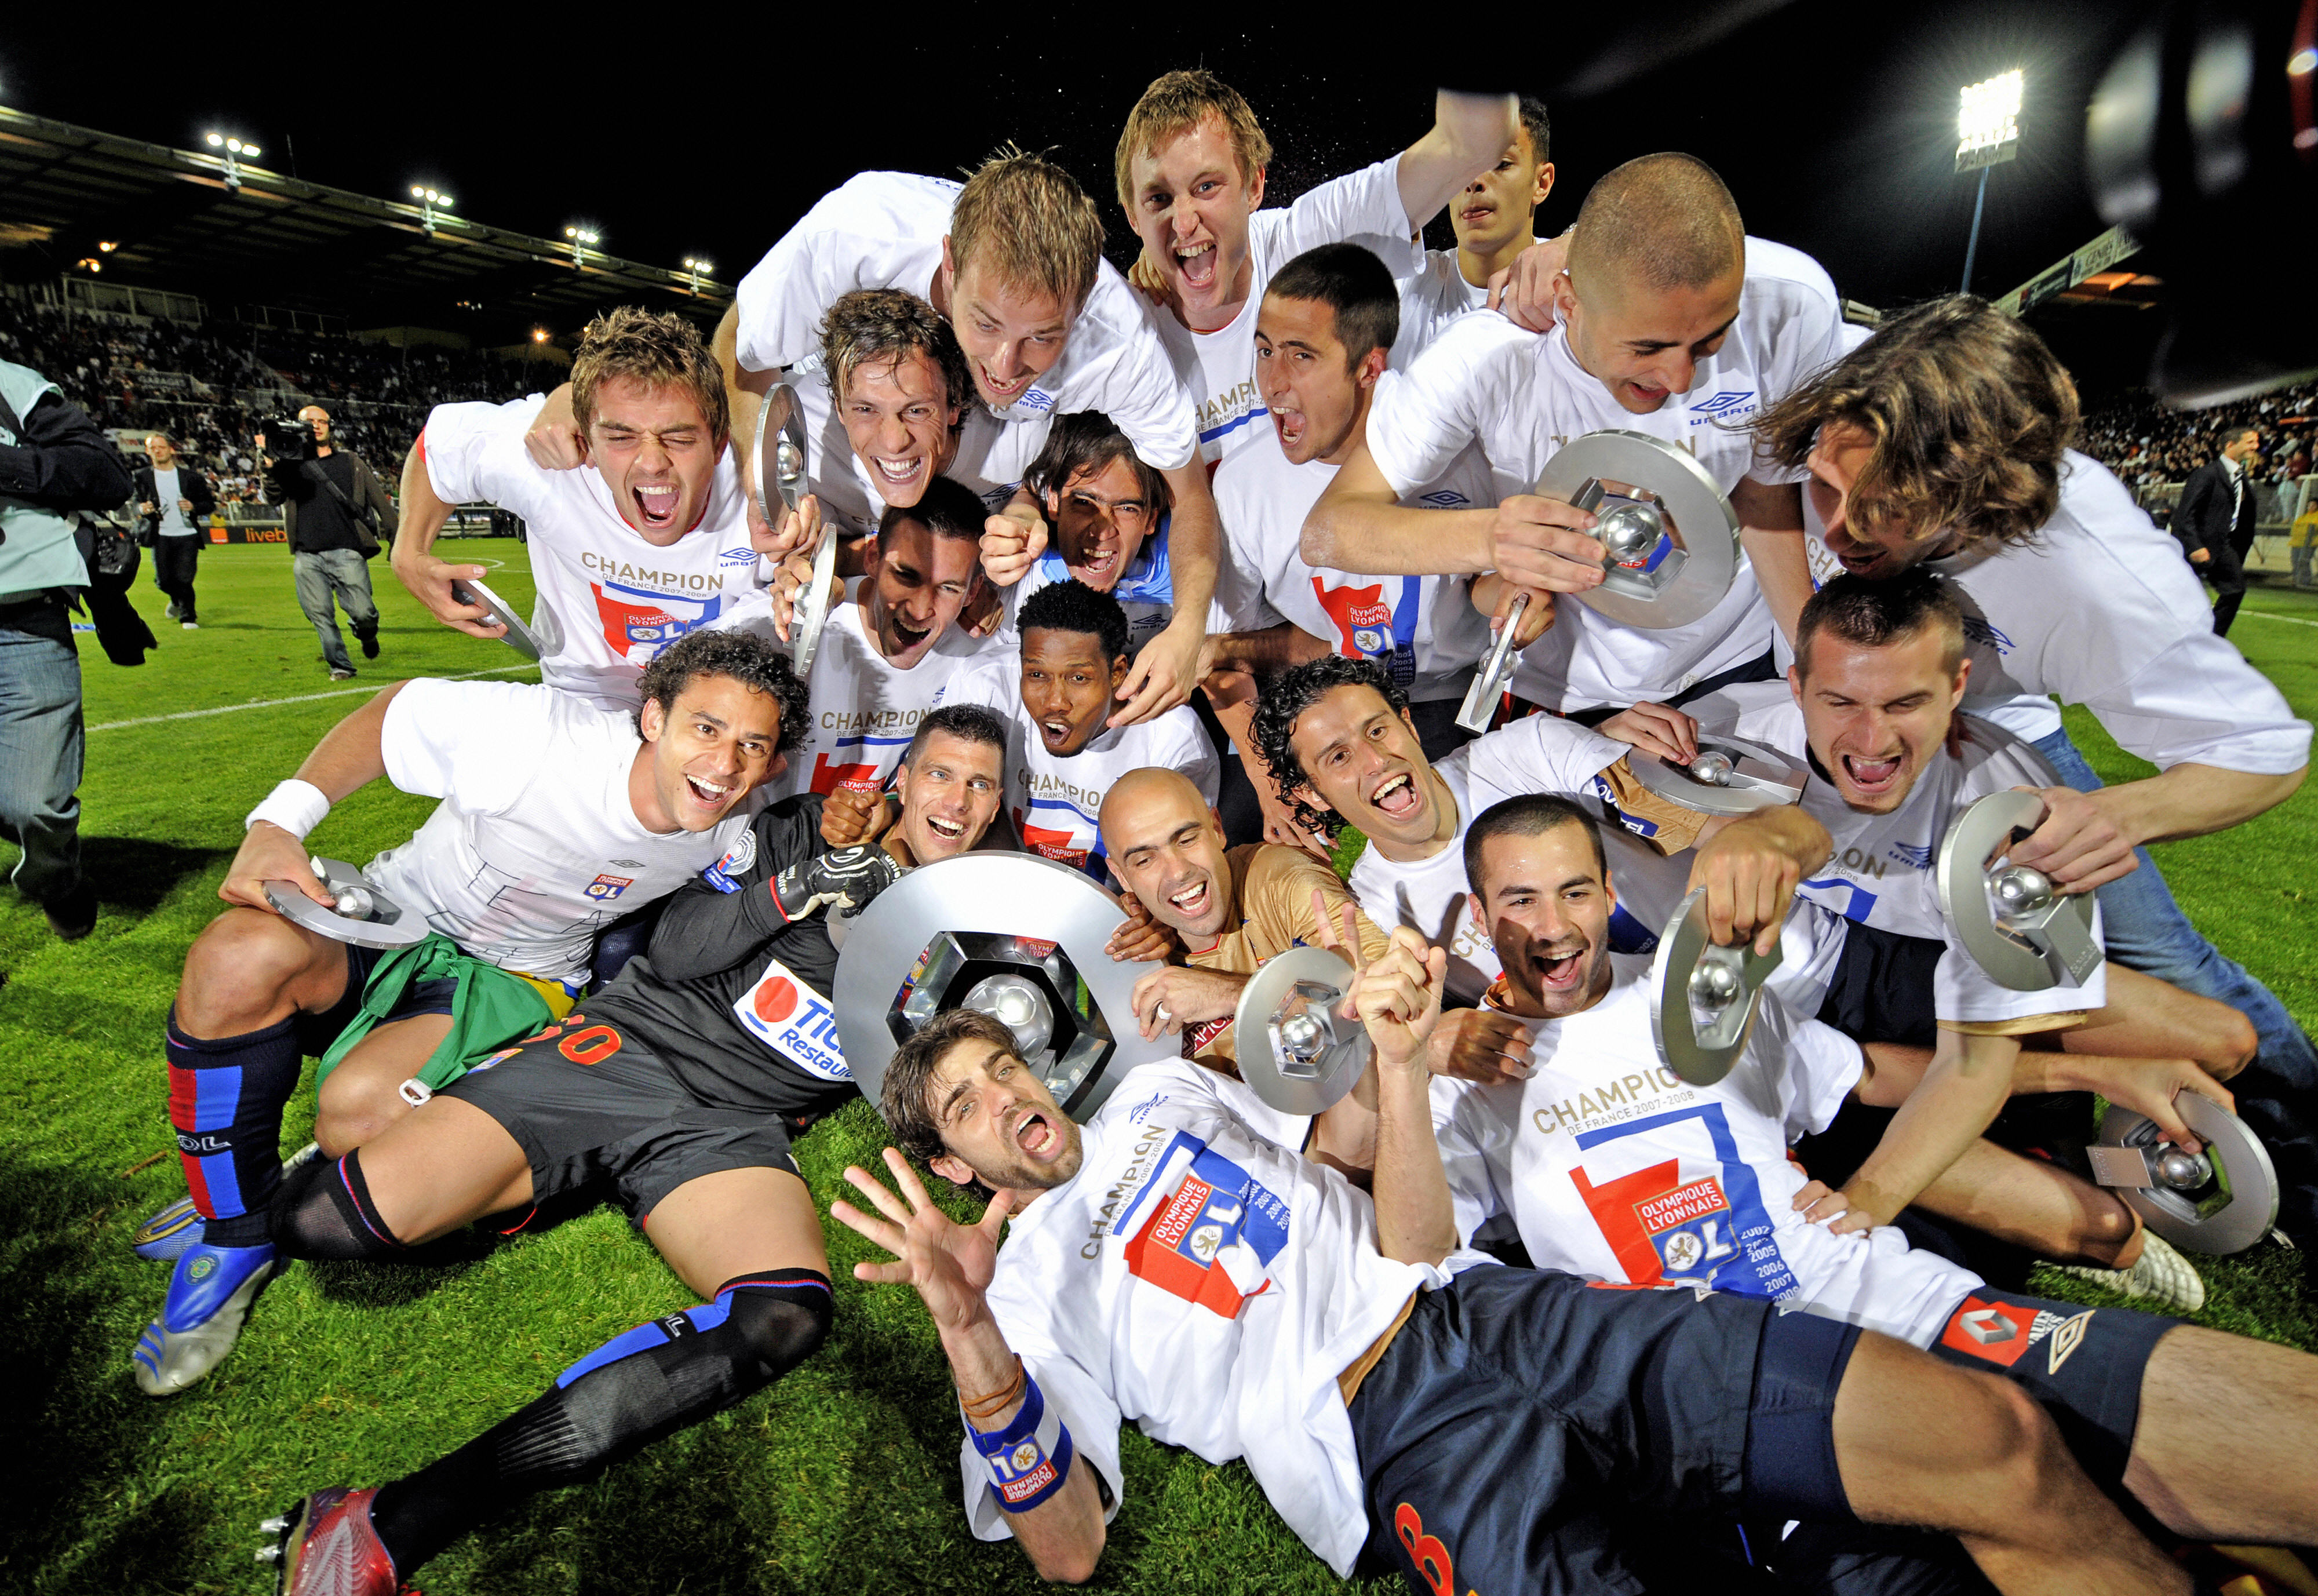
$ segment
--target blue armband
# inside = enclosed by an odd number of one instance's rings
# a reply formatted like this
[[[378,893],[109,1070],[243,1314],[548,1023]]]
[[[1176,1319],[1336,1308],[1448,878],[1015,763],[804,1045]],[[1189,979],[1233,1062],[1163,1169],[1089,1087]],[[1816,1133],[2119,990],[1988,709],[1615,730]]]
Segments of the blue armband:
[[[976,1430],[968,1420],[966,1431],[992,1473],[991,1494],[1003,1511],[1020,1514],[1042,1503],[1062,1488],[1073,1462],[1073,1446],[1069,1433],[1057,1414],[1049,1414],[1038,1384],[1025,1376],[1023,1404],[1013,1420],[1002,1430],[986,1433]]]

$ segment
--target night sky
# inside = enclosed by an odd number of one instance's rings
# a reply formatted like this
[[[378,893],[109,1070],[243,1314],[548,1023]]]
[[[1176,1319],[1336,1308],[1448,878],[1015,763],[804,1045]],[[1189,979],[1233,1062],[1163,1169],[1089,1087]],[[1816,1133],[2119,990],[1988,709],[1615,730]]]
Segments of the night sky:
[[[1595,7],[1618,22],[1568,22],[1545,6],[1414,13],[1498,17],[1442,42],[1379,29],[1320,43],[1312,29],[1275,22],[1223,31],[1155,24],[1088,26],[1094,9],[971,8],[946,27],[885,20],[850,47],[832,47],[831,13],[814,15],[815,49],[792,49],[770,25],[702,29],[695,50],[659,16],[532,8],[539,31],[495,38],[461,20],[430,40],[421,20],[447,11],[172,13],[166,31],[120,31],[98,57],[87,34],[0,33],[0,103],[183,148],[212,128],[260,143],[267,166],[371,195],[402,196],[415,181],[447,190],[477,220],[553,238],[574,220],[596,225],[608,252],[668,265],[705,252],[731,282],[818,195],[858,170],[889,167],[955,175],[1006,139],[1055,150],[1098,197],[1119,259],[1133,249],[1111,192],[1111,149],[1125,113],[1149,78],[1176,65],[1208,64],[1249,95],[1280,153],[1270,175],[1273,201],[1407,145],[1429,124],[1432,89],[1444,71],[1544,94],[1553,110],[1559,184],[1541,220],[1549,232],[1567,225],[1591,179],[1619,161],[1657,149],[1685,149],[1711,162],[1733,188],[1751,231],[1810,251],[1847,296],[1886,307],[1954,289],[1961,273],[1974,180],[1951,172],[1957,87],[2017,65],[2028,74],[2020,158],[1993,172],[1975,286],[2001,293],[2101,230],[2080,179],[2083,106],[2128,8],[2076,4],[1878,6],[1731,0],[1719,4]],[[557,17],[573,19],[573,37],[543,34]]]

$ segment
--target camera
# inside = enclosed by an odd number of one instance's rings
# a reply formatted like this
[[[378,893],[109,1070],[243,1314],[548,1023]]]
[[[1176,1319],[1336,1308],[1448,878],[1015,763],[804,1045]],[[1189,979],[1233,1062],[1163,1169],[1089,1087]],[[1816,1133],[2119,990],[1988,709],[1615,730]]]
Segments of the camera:
[[[319,460],[319,443],[311,425],[301,417],[270,419],[262,428],[266,440],[265,453],[277,462],[292,462]]]

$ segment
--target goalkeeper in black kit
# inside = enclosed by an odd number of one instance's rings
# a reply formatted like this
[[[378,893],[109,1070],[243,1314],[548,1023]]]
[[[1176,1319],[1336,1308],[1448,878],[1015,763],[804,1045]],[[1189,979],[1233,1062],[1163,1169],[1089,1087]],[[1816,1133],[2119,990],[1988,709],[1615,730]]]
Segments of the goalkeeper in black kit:
[[[768,806],[726,857],[670,899],[646,954],[567,1018],[479,1065],[374,1140],[335,1162],[315,1160],[283,1183],[269,1212],[274,1243],[288,1257],[427,1261],[411,1251],[487,1215],[516,1210],[602,1179],[677,1273],[707,1301],[616,1336],[568,1368],[535,1402],[418,1473],[376,1488],[318,1490],[269,1525],[288,1596],[391,1596],[421,1563],[534,1491],[576,1483],[769,1385],[820,1347],[832,1322],[826,1253],[813,1200],[789,1153],[791,1137],[855,1097],[829,1002],[841,937],[831,918],[850,918],[905,869],[966,852],[979,844],[999,808],[1006,728],[985,708],[958,704],[923,717],[895,779],[900,817],[878,843],[837,848],[823,832],[825,798],[804,794]]]

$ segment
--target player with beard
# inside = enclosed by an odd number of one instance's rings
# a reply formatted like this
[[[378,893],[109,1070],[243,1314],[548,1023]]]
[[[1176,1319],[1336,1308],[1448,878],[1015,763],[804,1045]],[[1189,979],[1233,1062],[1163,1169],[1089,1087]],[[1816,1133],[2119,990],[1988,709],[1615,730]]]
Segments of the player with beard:
[[[960,619],[982,584],[978,549],[985,510],[969,489],[938,477],[912,507],[889,507],[881,516],[869,574],[852,583],[853,596],[832,600],[810,677],[810,714],[805,744],[788,779],[788,792],[828,794],[840,788],[874,794],[884,789],[920,720],[962,669],[1006,652],[1003,641],[974,635]],[[812,557],[803,552],[789,555],[775,584],[769,609],[745,621],[750,630],[769,631],[787,642],[795,596],[812,578]]]
[[[1418,275],[1403,286],[1402,321],[1410,341],[1406,356],[1397,350],[1395,364],[1402,368],[1433,340],[1451,320],[1487,305],[1493,276],[1509,272],[1520,256],[1539,242],[1534,236],[1535,215],[1552,190],[1557,172],[1551,158],[1550,115],[1544,102],[1526,95],[1519,101],[1519,126],[1514,137],[1492,168],[1473,180],[1449,205],[1456,247],[1426,252]]]
[[[1611,953],[1606,925],[1615,890],[1590,818],[1563,799],[1533,794],[1500,802],[1475,819],[1463,845],[1477,919],[1486,920],[1505,972],[1490,1001],[1523,1026],[1532,1071],[1523,1082],[1434,1091],[1434,1115],[1461,1237],[1490,1216],[1511,1215],[1536,1267],[1629,1286],[1686,1286],[1780,1303],[1901,1339],[1963,1367],[1999,1369],[2063,1420],[2072,1451],[2104,1489],[2129,1493],[2175,1534],[2211,1541],[2308,1544],[2318,1532],[2318,1364],[2309,1355],[2149,1314],[2017,1296],[1852,1215],[1824,1224],[1843,1206],[1790,1162],[1787,1147],[1806,1130],[1824,1127],[1846,1097],[1895,1103],[1908,1093],[1836,1030],[1765,1001],[1736,1066],[1713,1086],[1690,1086],[1665,1067],[1653,1042],[1650,965]],[[2217,1433],[2234,1438],[2224,1459],[2210,1444]]]
[[[2073,892],[2098,890],[2113,962],[2241,1011],[2260,1036],[2257,1063],[2232,1083],[2241,1115],[2264,1137],[2285,1184],[2280,1228],[2318,1246],[2318,1139],[2305,1126],[2318,1094],[2318,1051],[2274,994],[2196,931],[2176,905],[2145,845],[2222,830],[2260,815],[2297,790],[2306,770],[2311,731],[2274,686],[2211,631],[2211,613],[2194,574],[2106,468],[2069,447],[2080,423],[2076,390],[2065,370],[2033,331],[1981,300],[1959,295],[1908,311],[1757,421],[1757,435],[1781,463],[1806,467],[1826,545],[1849,572],[1877,580],[1921,563],[1962,590],[1972,670],[1963,707],[2030,741],[2061,780],[2041,785],[2047,819],[2011,856]],[[2157,775],[2105,788],[2062,730],[2055,702],[2088,708],[2124,749],[2158,767]]]
[[[333,1154],[368,1141],[482,1054],[566,1010],[588,977],[595,934],[621,913],[664,896],[746,840],[745,801],[800,738],[804,695],[783,658],[752,638],[703,633],[663,655],[645,672],[642,710],[615,715],[542,686],[414,681],[388,689],[343,721],[255,811],[219,896],[231,906],[193,941],[167,1025],[168,1107],[191,1195],[147,1220],[131,1242],[142,1256],[175,1260],[166,1303],[134,1351],[134,1378],[148,1394],[168,1395],[199,1380],[230,1351],[252,1301],[278,1266],[265,1215],[280,1175],[282,1119],[309,1054],[324,1057],[316,1137]],[[331,901],[309,866],[308,836],[334,805],[382,776],[402,790],[443,800],[412,839],[370,862],[367,877],[436,935],[391,955],[327,937],[281,915],[265,896],[267,883],[288,883],[320,904]]]
[[[1582,207],[1558,287],[1560,326],[1540,336],[1500,315],[1460,317],[1399,380],[1380,389],[1364,439],[1307,517],[1302,542],[1307,561],[1360,572],[1493,572],[1554,608],[1551,629],[1524,653],[1512,686],[1518,696],[1560,713],[1602,717],[1640,701],[1672,702],[1726,679],[1768,679],[1774,632],[1788,632],[1810,588],[1795,467],[1774,471],[1757,462],[1749,434],[1726,423],[1791,393],[1838,352],[1839,307],[1827,273],[1801,253],[1746,236],[1735,202],[1714,172],[1689,156],[1665,153],[1626,163],[1597,182]],[[1589,515],[1532,492],[1545,464],[1572,438],[1604,428],[1641,432],[1690,451],[1738,511],[1747,559],[1722,600],[1690,626],[1654,630],[1624,626],[1567,598],[1600,585],[1604,555]],[[1436,511],[1401,502],[1476,444],[1493,472],[1494,506]]]
[[[1346,883],[1376,924],[1408,927],[1446,951],[1451,1008],[1433,1034],[1440,1072],[1484,1080],[1519,1068],[1510,1025],[1476,1006],[1502,973],[1488,937],[1467,913],[1459,846],[1474,814],[1509,795],[1537,791],[1580,796],[1619,822],[1607,832],[1622,881],[1637,883],[1637,908],[1613,910],[1612,944],[1622,952],[1647,954],[1686,892],[1703,885],[1719,941],[1768,937],[1785,919],[1796,884],[1828,858],[1825,828],[1789,805],[1742,818],[1709,817],[1656,798],[1627,767],[1628,745],[1604,733],[1628,731],[1625,722],[1609,722],[1598,732],[1555,716],[1528,716],[1433,761],[1425,758],[1406,696],[1375,662],[1329,657],[1289,670],[1268,690],[1253,727],[1259,754],[1315,831],[1351,825],[1367,839]]]
[[[1271,145],[1245,99],[1208,70],[1170,71],[1152,83],[1130,112],[1116,149],[1117,197],[1144,247],[1137,272],[1155,289],[1161,327],[1175,368],[1198,401],[1200,453],[1212,465],[1253,439],[1265,406],[1256,385],[1253,316],[1271,273],[1291,257],[1323,244],[1357,240],[1385,258],[1397,276],[1414,276],[1423,258],[1415,238],[1451,196],[1484,175],[1519,130],[1513,96],[1438,93],[1433,129],[1399,155],[1312,188],[1286,208],[1262,210]]]
[[[1052,416],[1095,408],[1111,417],[1132,439],[1137,456],[1165,478],[1174,504],[1173,588],[1183,607],[1175,623],[1138,656],[1126,688],[1128,719],[1147,718],[1184,701],[1197,684],[1195,670],[1220,542],[1189,394],[1176,377],[1148,309],[1101,255],[1103,233],[1092,202],[1071,176],[1042,157],[1011,150],[984,164],[965,184],[900,173],[863,173],[823,198],[750,270],[716,334],[714,347],[727,383],[736,435],[753,437],[761,399],[780,373],[814,351],[826,312],[842,294],[862,288],[901,289],[921,296],[953,327],[980,399],[1011,433],[992,446],[1003,460],[1034,454]],[[754,462],[742,461],[743,483],[753,480]],[[778,542],[804,533],[786,526]]]
[[[828,1002],[838,956],[831,917],[851,918],[904,870],[975,848],[997,811],[1003,728],[985,710],[960,705],[926,716],[897,776],[902,817],[882,845],[831,850],[820,834],[821,797],[804,794],[769,806],[750,826],[750,847],[687,885],[659,920],[650,952],[578,1010],[481,1065],[358,1152],[301,1167],[276,1192],[270,1218],[277,1244],[289,1257],[427,1262],[424,1246],[485,1215],[545,1201],[591,1181],[610,1180],[634,1222],[679,1277],[709,1301],[617,1336],[566,1369],[539,1399],[445,1457],[383,1487],[311,1493],[282,1525],[283,1588],[291,1596],[391,1596],[422,1563],[535,1491],[586,1481],[645,1446],[735,1403],[802,1362],[825,1340],[832,1315],[826,1255],[813,1200],[790,1155],[790,1139],[854,1096]]]
[[[979,1224],[955,1224],[934,1205],[902,1150],[885,1154],[894,1188],[858,1168],[846,1176],[875,1214],[840,1201],[832,1215],[897,1260],[854,1266],[857,1278],[917,1289],[950,1362],[966,1430],[959,1453],[966,1516],[980,1538],[1015,1538],[1044,1578],[1081,1583],[1093,1576],[1127,1484],[1118,1445],[1123,1422],[1217,1464],[1241,1457],[1290,1529],[1340,1576],[1397,1568],[1415,1590],[1638,1590],[1630,1545],[1645,1558],[1677,1523],[1686,1538],[1748,1517],[1926,1525],[1956,1533],[2000,1590],[2189,1591],[2192,1582],[2147,1544],[2071,1463],[2051,1424],[2017,1385],[1936,1361],[1891,1339],[1730,1295],[1601,1291],[1554,1272],[1505,1269],[1460,1245],[1429,1111],[1425,1035],[1438,1017],[1443,957],[1404,928],[1352,995],[1375,1045],[1379,1116],[1372,1200],[1333,1169],[1284,1149],[1235,1109],[1226,1080],[1178,1060],[1133,1071],[1084,1131],[1063,1116],[1002,1026],[966,1009],[943,1015],[895,1052],[879,1105],[899,1143],[948,1179],[996,1189]]]
[[[975,667],[945,690],[943,703],[984,704],[1009,725],[1005,782],[1015,830],[1028,850],[1106,878],[1105,851],[1098,824],[1104,794],[1119,776],[1146,767],[1183,772],[1209,805],[1215,802],[1217,761],[1193,712],[1182,705],[1155,720],[1114,729],[1106,723],[1128,667],[1127,617],[1116,600],[1074,579],[1042,587],[1024,601],[1018,616],[1020,659],[1001,659]]]
[[[548,400],[437,405],[404,465],[401,526],[391,558],[397,578],[448,627],[490,640],[505,632],[483,607],[454,596],[454,583],[490,578],[489,567],[445,561],[432,551],[456,504],[488,501],[523,517],[538,596],[535,618],[551,623],[561,642],[540,661],[544,682],[610,709],[635,708],[642,668],[686,632],[713,621],[761,585],[732,458],[723,384],[696,329],[680,317],[622,307],[589,323],[572,360],[572,380]],[[529,433],[544,427],[570,441],[553,468],[526,451]]]

